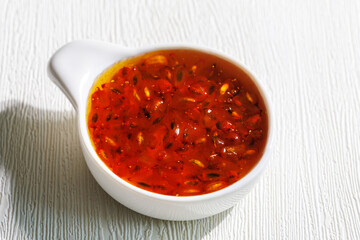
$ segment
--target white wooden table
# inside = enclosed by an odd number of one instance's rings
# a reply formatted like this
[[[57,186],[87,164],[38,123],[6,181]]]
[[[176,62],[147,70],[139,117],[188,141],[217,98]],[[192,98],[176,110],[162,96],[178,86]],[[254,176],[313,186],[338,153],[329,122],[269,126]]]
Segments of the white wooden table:
[[[205,1],[97,1],[93,0],[49,1],[1,0],[0,5],[0,239],[159,239],[360,239],[360,1],[303,0],[241,1],[220,0]],[[258,185],[234,208],[218,215],[201,220],[185,222],[162,221],[140,215],[117,203],[100,188],[89,172],[82,155],[78,138],[75,112],[67,99],[49,80],[46,73],[47,60],[57,48],[74,39],[94,39],[112,42],[131,47],[168,42],[189,42],[213,47],[238,59],[252,70],[269,91],[276,119],[275,143],[269,167]]]

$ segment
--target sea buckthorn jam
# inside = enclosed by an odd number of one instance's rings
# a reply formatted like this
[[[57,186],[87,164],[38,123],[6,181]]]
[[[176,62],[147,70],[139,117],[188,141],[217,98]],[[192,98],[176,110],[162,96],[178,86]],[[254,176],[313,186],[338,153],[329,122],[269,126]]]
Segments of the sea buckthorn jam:
[[[117,63],[101,75],[90,92],[87,113],[88,130],[93,145],[98,155],[111,171],[127,182],[146,190],[164,195],[182,196],[201,195],[219,190],[232,184],[247,174],[256,164],[264,152],[268,131],[268,117],[264,102],[256,86],[245,72],[235,65],[218,57],[194,50],[178,49],[152,52]]]

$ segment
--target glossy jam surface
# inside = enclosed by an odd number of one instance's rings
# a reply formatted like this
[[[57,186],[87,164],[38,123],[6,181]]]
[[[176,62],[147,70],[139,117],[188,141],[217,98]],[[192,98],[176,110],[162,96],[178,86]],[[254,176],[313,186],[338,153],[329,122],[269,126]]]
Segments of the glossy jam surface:
[[[257,88],[248,75],[233,64],[215,56],[193,50],[165,50],[150,53],[118,63],[101,75],[94,85],[89,96],[87,119],[89,132],[92,143],[98,155],[111,171],[129,183],[146,190],[166,195],[185,196],[205,194],[219,190],[237,181],[249,172],[262,156],[266,142],[268,131],[268,119],[264,102]]]

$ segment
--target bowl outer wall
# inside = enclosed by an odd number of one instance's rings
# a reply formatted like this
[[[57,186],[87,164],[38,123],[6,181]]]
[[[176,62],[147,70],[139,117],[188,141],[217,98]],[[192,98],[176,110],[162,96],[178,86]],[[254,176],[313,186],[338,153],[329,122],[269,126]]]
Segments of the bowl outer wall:
[[[197,46],[180,44],[173,44],[144,48],[136,52],[134,50],[134,56],[150,51],[176,48],[179,49],[192,49],[206,52],[227,60],[238,66],[250,76],[259,90],[264,100],[268,113],[269,125],[268,130],[269,130],[267,142],[263,156],[250,172],[244,177],[237,182],[219,191],[202,195],[186,197],[179,197],[163,195],[147,191],[134,186],[115,175],[101,160],[97,155],[90,141],[87,129],[86,118],[86,110],[89,91],[96,79],[101,73],[93,74],[93,78],[89,77],[81,88],[81,100],[78,104],[78,120],[81,144],[82,149],[88,166],[91,172],[97,181],[106,192],[120,203],[135,211],[151,217],[168,220],[190,220],[202,218],[216,214],[225,210],[233,206],[243,197],[247,194],[256,182],[268,163],[270,150],[272,142],[273,122],[273,118],[268,98],[264,90],[254,76],[242,65],[230,57],[211,49]]]

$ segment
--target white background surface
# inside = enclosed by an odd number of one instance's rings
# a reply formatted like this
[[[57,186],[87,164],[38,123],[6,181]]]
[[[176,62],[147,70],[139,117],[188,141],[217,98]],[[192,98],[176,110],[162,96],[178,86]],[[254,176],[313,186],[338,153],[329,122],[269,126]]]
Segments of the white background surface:
[[[360,13],[360,1],[293,0],[235,1],[102,1],[33,1],[1,0],[0,5],[0,239],[92,239],[96,238],[115,239],[155,239],[159,238],[200,239],[360,239]],[[248,66],[258,77],[268,90],[276,119],[275,141],[270,165],[259,183],[240,203],[230,210],[207,219],[185,222],[172,222],[157,220],[137,214],[114,201],[96,183],[87,168],[80,149],[77,132],[75,112],[67,99],[49,80],[46,74],[46,62],[54,51],[67,42],[76,39],[94,39],[108,41],[130,47],[169,42],[189,42],[212,47],[229,54]]]

